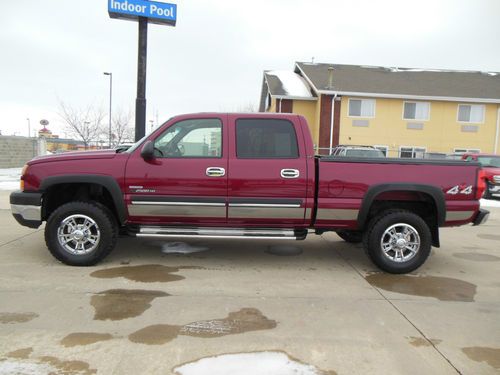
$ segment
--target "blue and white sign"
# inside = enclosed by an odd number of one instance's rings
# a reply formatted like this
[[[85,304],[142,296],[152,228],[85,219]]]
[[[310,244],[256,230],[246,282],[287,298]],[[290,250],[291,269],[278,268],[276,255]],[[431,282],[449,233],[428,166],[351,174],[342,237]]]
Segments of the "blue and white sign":
[[[123,19],[136,20],[140,17],[148,18],[148,23],[165,24],[175,26],[177,18],[177,5],[175,4],[165,3],[153,1],[141,0],[108,0],[108,12],[111,18],[119,18]]]

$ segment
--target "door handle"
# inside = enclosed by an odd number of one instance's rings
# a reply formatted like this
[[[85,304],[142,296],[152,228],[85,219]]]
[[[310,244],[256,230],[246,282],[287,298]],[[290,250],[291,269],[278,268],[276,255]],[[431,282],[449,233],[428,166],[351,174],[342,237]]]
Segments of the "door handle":
[[[224,168],[216,167],[210,167],[206,169],[206,175],[210,177],[221,177],[225,176],[225,170]]]
[[[281,177],[284,178],[290,179],[293,178],[297,178],[301,175],[300,174],[299,170],[295,169],[282,169],[281,172]]]

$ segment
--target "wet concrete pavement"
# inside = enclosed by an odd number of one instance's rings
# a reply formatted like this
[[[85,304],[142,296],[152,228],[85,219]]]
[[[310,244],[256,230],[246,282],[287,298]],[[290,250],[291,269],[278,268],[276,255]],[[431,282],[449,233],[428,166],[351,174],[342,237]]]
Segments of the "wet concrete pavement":
[[[494,374],[500,372],[500,209],[493,207],[489,223],[482,226],[445,229],[441,231],[442,249],[434,249],[426,264],[414,274],[396,276],[379,273],[366,257],[360,245],[347,244],[334,234],[312,236],[305,241],[286,244],[298,246],[298,251],[276,253],[269,250],[282,243],[274,241],[186,241],[191,245],[209,249],[200,253],[162,254],[162,242],[121,238],[115,251],[98,266],[86,268],[69,267],[58,263],[46,250],[42,230],[31,230],[18,225],[8,211],[7,192],[0,192],[0,363],[0,373],[3,364],[34,366],[59,373],[104,374],[170,374],[181,365],[205,358],[234,353],[278,352],[317,369],[317,374],[414,374],[429,373],[452,374]]]

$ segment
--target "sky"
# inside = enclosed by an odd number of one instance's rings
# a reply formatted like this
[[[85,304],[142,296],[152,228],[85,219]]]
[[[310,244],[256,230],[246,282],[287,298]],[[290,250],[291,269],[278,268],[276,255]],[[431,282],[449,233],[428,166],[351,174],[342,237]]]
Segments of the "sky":
[[[492,71],[500,72],[500,0],[422,0],[418,1],[384,0],[257,0],[250,1],[225,0],[177,0],[177,26],[149,25],[148,34],[147,89],[147,127],[156,126],[174,115],[193,112],[216,111],[240,111],[258,107],[263,70],[292,70],[295,61],[399,67]],[[66,133],[64,123],[59,115],[61,101],[75,108],[96,107],[109,108],[109,77],[102,72],[113,72],[113,112],[135,110],[137,71],[137,22],[109,19],[106,0],[18,0],[4,1],[0,12],[0,128],[2,135],[28,136],[28,123],[32,133],[41,128],[40,119],[49,120],[49,129],[63,137]]]

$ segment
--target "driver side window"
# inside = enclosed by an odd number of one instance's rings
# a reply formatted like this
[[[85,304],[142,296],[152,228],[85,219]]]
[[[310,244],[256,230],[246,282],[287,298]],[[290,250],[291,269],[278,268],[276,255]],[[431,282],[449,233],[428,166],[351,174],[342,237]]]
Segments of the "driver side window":
[[[193,119],[181,121],[171,126],[155,140],[154,144],[155,150],[155,156],[158,158],[218,158],[222,157],[222,122],[218,119]]]

